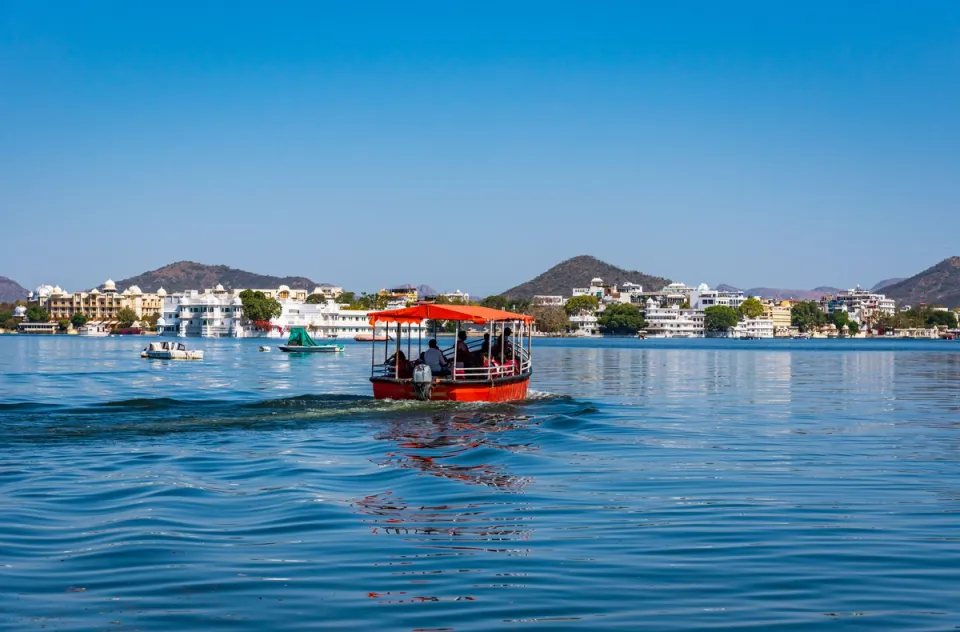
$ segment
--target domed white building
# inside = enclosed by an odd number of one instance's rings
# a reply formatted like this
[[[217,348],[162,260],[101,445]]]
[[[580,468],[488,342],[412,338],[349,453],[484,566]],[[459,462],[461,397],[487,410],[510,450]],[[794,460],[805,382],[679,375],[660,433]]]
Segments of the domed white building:
[[[104,292],[116,292],[116,284],[112,279],[108,279],[104,284]]]
[[[26,317],[26,307],[22,305],[17,305],[13,311],[13,317],[22,319]]]

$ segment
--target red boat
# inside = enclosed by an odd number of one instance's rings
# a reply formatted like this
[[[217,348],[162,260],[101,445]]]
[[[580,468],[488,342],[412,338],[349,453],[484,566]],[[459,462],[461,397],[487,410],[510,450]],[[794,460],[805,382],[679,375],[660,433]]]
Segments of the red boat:
[[[371,380],[375,399],[450,401],[474,401],[505,402],[525,399],[532,371],[531,352],[531,328],[534,320],[531,316],[477,306],[421,304],[406,308],[370,313],[369,318],[372,326],[381,323],[397,324],[395,344],[384,342],[382,361],[377,362],[377,345],[373,346],[371,357]],[[411,336],[402,337],[401,324],[421,324],[424,320],[456,322],[456,336],[452,347],[443,350],[432,340],[428,343],[418,334],[415,351]],[[461,336],[461,325],[466,322],[484,326],[485,336],[471,340]]]

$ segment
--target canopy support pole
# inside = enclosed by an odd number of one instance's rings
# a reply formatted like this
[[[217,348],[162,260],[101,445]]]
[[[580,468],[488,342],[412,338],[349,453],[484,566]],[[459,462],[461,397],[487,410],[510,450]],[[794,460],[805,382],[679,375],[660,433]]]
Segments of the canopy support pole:
[[[401,328],[401,323],[397,321],[397,340],[395,356],[395,375],[396,379],[399,379],[399,354],[401,350],[401,340],[400,336]]]
[[[455,380],[457,371],[457,354],[459,343],[460,321],[456,321],[456,328],[454,349],[453,360],[453,374],[452,379]]]

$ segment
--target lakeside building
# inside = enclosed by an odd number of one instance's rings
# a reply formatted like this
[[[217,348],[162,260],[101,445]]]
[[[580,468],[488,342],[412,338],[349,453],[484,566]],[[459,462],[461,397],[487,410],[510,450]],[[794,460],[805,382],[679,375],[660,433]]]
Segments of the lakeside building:
[[[883,294],[872,292],[857,286],[856,288],[840,292],[832,296],[824,296],[820,302],[821,309],[827,313],[839,311],[846,311],[849,315],[850,320],[862,324],[870,321],[877,314],[893,315],[896,311],[896,304],[894,300],[888,298]]]
[[[457,289],[455,292],[442,293],[438,294],[438,298],[444,298],[451,301],[461,301],[464,303],[469,303],[470,299],[470,295]]]
[[[379,295],[386,296],[390,299],[402,299],[404,307],[408,303],[414,303],[418,301],[419,297],[417,287],[409,284],[387,289],[388,288],[380,289]]]
[[[241,298],[231,295],[220,284],[214,289],[201,292],[193,290],[164,297],[162,312],[157,322],[157,332],[162,335],[171,335],[181,337],[245,337],[246,333],[242,323],[243,310]]]
[[[533,298],[533,305],[538,306],[561,307],[565,306],[566,300],[563,296],[555,295],[535,295]]]
[[[680,338],[703,337],[704,333],[704,314],[702,310],[690,309],[681,309],[678,303],[665,306],[659,305],[653,298],[649,298],[645,305],[645,318],[648,324],[646,328],[648,337]]]
[[[160,314],[163,306],[163,299],[166,293],[161,287],[157,293],[145,293],[135,284],[118,293],[115,282],[108,279],[104,284],[102,291],[96,288],[86,292],[81,291],[70,293],[66,292],[59,287],[41,286],[29,295],[28,300],[37,304],[45,309],[53,320],[68,319],[77,313],[82,313],[92,320],[107,321],[116,319],[117,313],[123,309],[132,309],[139,318]]]
[[[778,333],[776,335],[790,336],[794,334],[790,330],[792,326],[792,302],[788,300],[780,301],[774,301],[764,301],[763,306],[764,308],[763,317],[772,321],[774,325],[775,332],[783,332],[782,334]]]
[[[773,320],[762,318],[755,318],[753,319],[742,319],[730,332],[730,338],[747,338],[758,339],[773,338],[775,333],[775,326]]]
[[[595,312],[587,310],[582,310],[578,313],[574,314],[569,317],[568,321],[572,330],[572,334],[576,336],[587,337],[599,336],[600,332],[598,322],[598,317]]]
[[[727,291],[713,290],[706,284],[700,284],[696,289],[686,293],[691,309],[704,310],[709,307],[718,306],[726,306],[734,309],[738,309],[746,299],[742,291]]]

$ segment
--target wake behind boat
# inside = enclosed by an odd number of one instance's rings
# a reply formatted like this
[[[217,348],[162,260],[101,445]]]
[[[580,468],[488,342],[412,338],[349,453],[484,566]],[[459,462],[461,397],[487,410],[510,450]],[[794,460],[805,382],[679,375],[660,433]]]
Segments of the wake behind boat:
[[[277,346],[282,352],[293,353],[333,353],[342,352],[344,349],[343,345],[333,344],[317,344],[309,335],[303,326],[291,328],[287,344]]]

